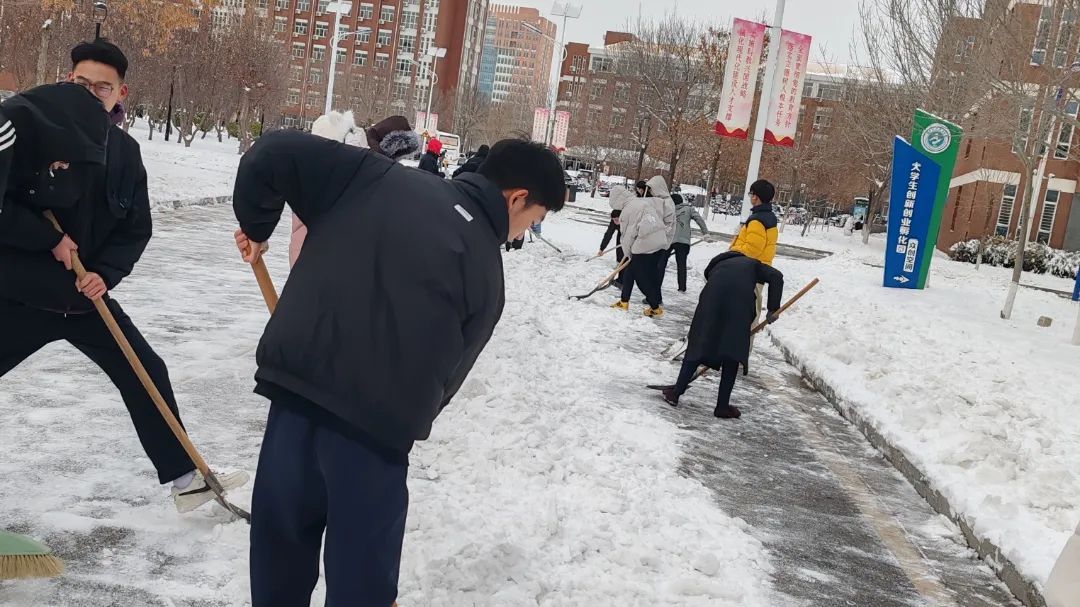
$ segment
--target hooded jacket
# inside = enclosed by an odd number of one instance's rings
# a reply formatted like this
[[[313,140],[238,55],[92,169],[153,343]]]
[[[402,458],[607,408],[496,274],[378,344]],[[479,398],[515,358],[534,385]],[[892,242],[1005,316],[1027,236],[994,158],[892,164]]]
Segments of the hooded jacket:
[[[90,312],[94,304],[76,290],[74,276],[53,258],[51,251],[63,238],[42,215],[45,209],[53,210],[66,234],[79,246],[78,254],[88,271],[99,274],[111,291],[129,274],[144,251],[152,232],[146,175],[137,143],[119,128],[112,126],[100,102],[86,89],[76,84],[63,83],[39,87],[7,100],[0,108],[0,130],[12,136],[0,144],[0,172],[4,181],[4,194],[0,209],[0,297],[36,308],[65,313]],[[49,166],[58,161],[69,162],[69,168],[50,171]]]
[[[684,201],[676,206],[676,229],[673,242],[681,244],[690,244],[692,235],[691,228],[691,221],[695,221],[703,233],[708,233],[708,227],[703,218],[691,204]]]
[[[486,160],[489,153],[489,149],[486,145],[480,147],[476,154],[471,157],[460,167],[453,173],[453,177],[455,178],[462,174],[476,172],[478,171],[482,163]]]
[[[759,204],[752,208],[750,216],[742,225],[729,250],[741,253],[771,266],[776,254],[778,238],[778,221],[771,204]]]
[[[674,238],[676,214],[673,202],[669,195],[666,184],[661,176],[656,176],[648,181],[651,195],[644,198],[633,198],[627,191],[627,196],[631,196],[626,202],[621,217],[622,241],[624,253],[629,255],[653,253],[670,248]]]
[[[309,401],[317,413],[327,413],[388,449],[407,454],[414,441],[428,438],[434,420],[457,392],[491,336],[505,305],[501,245],[507,241],[510,217],[500,188],[476,173],[450,181],[423,174],[370,151],[294,131],[279,131],[263,136],[240,161],[232,204],[242,230],[254,241],[267,241],[279,221],[286,202],[309,228],[309,237],[257,348],[257,393],[271,396],[280,388]]]

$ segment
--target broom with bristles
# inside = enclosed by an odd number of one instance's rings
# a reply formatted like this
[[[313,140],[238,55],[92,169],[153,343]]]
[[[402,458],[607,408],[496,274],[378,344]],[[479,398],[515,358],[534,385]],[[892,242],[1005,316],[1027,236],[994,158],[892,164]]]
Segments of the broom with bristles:
[[[63,562],[52,554],[48,547],[29,538],[16,534],[0,530],[0,580],[5,580],[56,577],[63,573],[64,569]]]

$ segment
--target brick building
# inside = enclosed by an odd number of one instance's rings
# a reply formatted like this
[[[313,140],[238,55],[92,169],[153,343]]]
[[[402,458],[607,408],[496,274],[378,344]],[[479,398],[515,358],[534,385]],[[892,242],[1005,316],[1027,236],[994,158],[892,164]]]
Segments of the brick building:
[[[482,96],[495,102],[500,102],[515,98],[523,98],[538,106],[546,105],[552,68],[552,59],[555,43],[556,25],[542,16],[538,9],[496,4],[492,4],[489,8],[485,31],[485,38],[480,62],[479,87]],[[539,30],[543,35],[530,30],[526,25]]]
[[[435,75],[436,99],[476,84],[483,42],[483,24],[487,21],[488,0],[353,0],[350,12],[341,17],[341,32],[355,32],[339,41],[337,48],[337,75],[334,108],[353,110],[359,122],[374,121],[394,112],[412,118],[414,110],[425,109],[432,80],[432,58],[426,54],[430,47],[448,48],[447,57],[439,59]],[[282,114],[282,126],[308,128],[324,108],[335,15],[327,10],[330,0],[257,0],[259,9],[271,9],[277,36],[290,49],[289,86]],[[440,124],[447,125],[451,116],[441,116]]]
[[[978,40],[977,20],[965,20],[952,24],[955,29],[966,28],[964,35],[954,36],[939,48],[935,68],[937,73],[954,79],[963,75],[964,66],[980,55],[998,57],[995,53],[1006,52],[1016,56],[994,60],[1024,62],[1021,79],[1031,90],[1031,99],[1018,105],[992,102],[986,107],[967,114],[961,123],[966,133],[951,183],[938,241],[938,247],[945,251],[956,242],[993,235],[1015,239],[1023,225],[1027,225],[1029,239],[1059,249],[1080,250],[1080,212],[1073,212],[1080,172],[1080,144],[1073,126],[1058,121],[1050,136],[1057,144],[1050,150],[1043,183],[1039,185],[1030,218],[1021,218],[1022,193],[1031,191],[1034,177],[1012,151],[1015,144],[1031,152],[1037,143],[1033,139],[1043,118],[1037,91],[1047,88],[1048,72],[1061,68],[1078,59],[1075,41],[1080,32],[1074,18],[1063,13],[1062,3],[1014,0],[995,9],[1007,11],[1007,25],[1023,43],[1008,50],[994,47],[1005,35],[992,40]],[[1000,119],[1003,114],[1016,127],[1015,137],[987,134],[986,122]],[[1061,102],[1065,112],[1076,117],[1080,106],[1076,101],[1066,98]]]

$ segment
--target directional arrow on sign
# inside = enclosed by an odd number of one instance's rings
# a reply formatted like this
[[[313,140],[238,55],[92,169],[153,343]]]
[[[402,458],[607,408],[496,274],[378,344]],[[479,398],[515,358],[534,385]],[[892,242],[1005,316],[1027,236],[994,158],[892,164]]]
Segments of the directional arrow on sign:
[[[893,277],[895,281],[901,284],[905,284],[911,281],[906,277],[902,276]]]

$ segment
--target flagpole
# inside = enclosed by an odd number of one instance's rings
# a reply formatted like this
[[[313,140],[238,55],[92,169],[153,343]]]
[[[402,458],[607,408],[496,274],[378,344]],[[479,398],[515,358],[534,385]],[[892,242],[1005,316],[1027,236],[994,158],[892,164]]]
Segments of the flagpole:
[[[758,178],[763,150],[764,139],[776,70],[778,69],[781,33],[786,0],[777,0],[777,4],[773,22],[769,27],[770,33],[770,40],[761,96],[759,104],[750,160],[744,191],[741,214],[741,218],[745,219],[750,213],[750,187]]]

